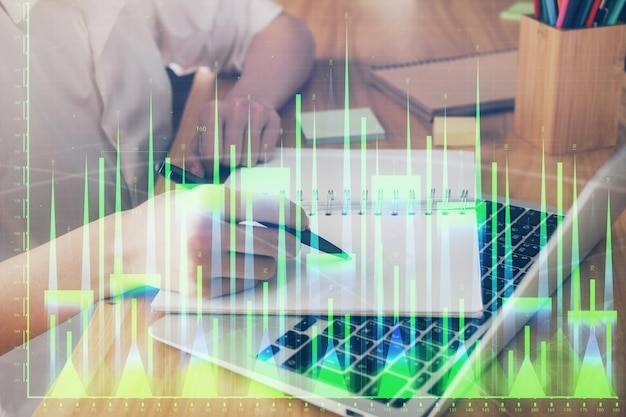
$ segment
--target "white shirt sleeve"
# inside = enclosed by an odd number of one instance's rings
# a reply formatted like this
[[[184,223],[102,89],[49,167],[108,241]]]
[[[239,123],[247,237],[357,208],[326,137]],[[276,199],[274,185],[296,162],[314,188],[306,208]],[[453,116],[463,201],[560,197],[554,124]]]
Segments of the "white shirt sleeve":
[[[246,54],[253,37],[264,28],[282,12],[281,6],[269,0],[187,0],[183,1],[163,0],[156,3],[157,39],[165,65],[173,64],[187,74],[200,66],[205,66],[227,72],[240,72],[243,68]]]

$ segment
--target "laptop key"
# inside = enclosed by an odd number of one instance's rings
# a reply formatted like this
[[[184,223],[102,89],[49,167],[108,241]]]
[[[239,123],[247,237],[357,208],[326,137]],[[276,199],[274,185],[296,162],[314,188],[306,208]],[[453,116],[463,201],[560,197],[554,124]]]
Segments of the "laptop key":
[[[523,268],[527,266],[532,260],[533,259],[529,257],[524,255],[518,255],[514,253],[512,256],[512,265],[515,267],[519,268]]]
[[[533,257],[537,255],[538,252],[539,254],[539,246],[526,243],[524,243],[517,248],[516,247],[515,253],[520,255],[524,255],[529,257]]]
[[[365,324],[357,333],[359,336],[374,340],[379,340],[390,331],[390,327],[379,323],[373,320],[368,320]]]
[[[269,345],[264,349],[260,351],[257,355],[257,358],[261,360],[267,360],[272,357],[278,352],[280,351],[280,347],[273,345]]]
[[[385,374],[376,381],[364,391],[364,396],[370,397],[376,401],[391,405],[395,400],[404,398],[404,399],[412,397],[412,391],[404,388],[409,381],[400,376],[392,374]]]
[[[447,361],[444,357],[440,356],[435,359],[428,368],[429,371],[434,373],[436,372],[444,366],[447,362]]]
[[[520,217],[516,223],[523,224],[531,225],[532,226],[536,226],[541,222],[542,218],[542,212],[530,209]]]
[[[439,327],[434,327],[425,335],[424,339],[430,342],[439,346],[447,345],[454,337],[456,335],[452,332]]]
[[[305,316],[303,319],[294,326],[294,330],[301,332],[303,332],[310,328],[313,324],[315,324],[317,320],[315,317],[311,316]]]
[[[432,376],[427,372],[425,372],[421,374],[412,382],[412,387],[417,390],[421,389],[429,380]]]
[[[310,339],[307,335],[301,334],[291,330],[289,330],[284,334],[276,340],[276,343],[290,349],[296,349],[302,345]]]
[[[406,355],[411,358],[427,362],[431,361],[438,354],[440,349],[435,346],[425,342],[418,342],[417,344],[407,350]]]
[[[514,234],[518,234],[522,236],[526,236],[530,234],[533,230],[534,226],[530,224],[525,224],[518,221],[511,225],[511,232]]]
[[[309,369],[312,364],[313,360],[312,356],[312,346],[311,342],[309,342],[283,363],[282,366],[288,369],[298,373],[305,373]]]
[[[412,345],[418,338],[420,335],[420,331],[414,328],[413,329],[409,327],[405,326],[399,326],[399,330],[402,341],[402,343],[406,346]]]
[[[327,335],[332,335],[333,338],[344,339],[350,334],[353,333],[356,328],[357,327],[353,325],[349,325],[341,320],[335,320],[332,324],[325,329],[323,333]]]
[[[404,318],[399,322],[404,326],[410,328],[414,325],[416,329],[421,330],[426,330],[436,319],[431,317],[422,316],[418,317],[412,317],[414,318],[408,317]]]
[[[353,354],[359,355],[363,354],[367,351],[373,346],[374,346],[374,342],[372,341],[355,335],[351,337],[342,345],[339,347],[345,352],[349,352]]]
[[[355,370],[367,375],[374,376],[378,375],[385,367],[386,361],[377,357],[371,355],[367,355],[355,364]]]
[[[351,392],[357,394],[363,391],[364,388],[371,382],[370,378],[364,375],[354,372],[347,372],[344,376],[344,380],[346,384],[347,389]]]
[[[330,354],[323,358],[321,362],[323,366],[331,369],[344,371],[354,364],[357,359],[355,356],[339,351],[335,351],[335,354]]]

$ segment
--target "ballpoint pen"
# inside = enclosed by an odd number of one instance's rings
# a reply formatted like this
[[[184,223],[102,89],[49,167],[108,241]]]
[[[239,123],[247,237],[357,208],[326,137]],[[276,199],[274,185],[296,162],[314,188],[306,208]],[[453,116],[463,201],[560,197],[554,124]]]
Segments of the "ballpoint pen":
[[[306,245],[319,250],[319,251],[337,256],[344,259],[351,259],[350,255],[337,246],[308,229],[300,230],[284,225],[268,222],[257,221],[257,223],[265,227],[278,229],[282,228],[287,232],[299,238],[300,242]],[[179,184],[208,184],[207,180],[181,168],[173,164],[169,164],[169,172],[166,172],[166,165],[164,161],[160,161],[155,167],[157,172],[164,177]]]

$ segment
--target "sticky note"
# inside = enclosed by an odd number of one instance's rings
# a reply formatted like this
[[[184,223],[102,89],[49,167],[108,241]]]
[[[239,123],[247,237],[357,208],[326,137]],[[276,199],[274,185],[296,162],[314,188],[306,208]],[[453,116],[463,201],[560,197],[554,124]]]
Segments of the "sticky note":
[[[504,20],[520,20],[522,15],[530,15],[534,13],[534,6],[533,2],[518,2],[505,9],[500,12],[500,18]]]
[[[317,144],[330,144],[343,143],[345,134],[345,125],[347,120],[349,128],[349,140],[352,142],[360,142],[364,133],[366,141],[373,140],[380,140],[385,139],[385,132],[376,116],[368,106],[361,108],[352,108],[348,110],[347,115],[344,109],[330,110],[311,112],[303,112],[301,115],[301,125],[305,140],[308,145],[312,145],[314,136]]]

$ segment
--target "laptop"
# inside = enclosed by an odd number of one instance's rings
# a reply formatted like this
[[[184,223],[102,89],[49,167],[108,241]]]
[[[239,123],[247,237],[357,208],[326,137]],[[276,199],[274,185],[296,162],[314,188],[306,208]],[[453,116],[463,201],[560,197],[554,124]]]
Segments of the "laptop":
[[[551,296],[571,273],[573,237],[578,236],[577,246],[581,260],[606,236],[608,207],[612,220],[618,218],[626,206],[626,147],[622,147],[597,173],[579,194],[576,204],[561,218],[553,211],[526,204],[484,200],[479,206],[478,228],[482,281],[483,313],[481,317],[363,316],[357,314],[296,316],[290,315],[168,314],[152,325],[152,335],[157,340],[341,415],[356,416],[433,415],[442,411],[445,404],[456,398],[475,398],[474,386],[493,354],[502,350],[537,312],[550,311]]]

